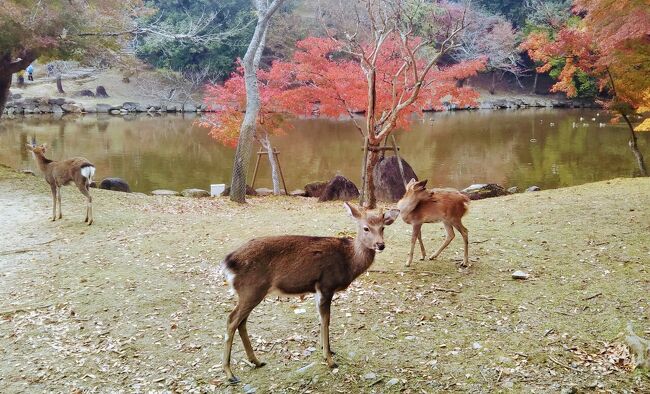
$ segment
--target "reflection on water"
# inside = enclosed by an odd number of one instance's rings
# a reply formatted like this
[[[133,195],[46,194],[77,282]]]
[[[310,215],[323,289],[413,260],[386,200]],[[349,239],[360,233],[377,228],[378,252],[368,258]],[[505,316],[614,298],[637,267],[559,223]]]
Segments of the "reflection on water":
[[[397,137],[403,157],[411,164],[419,176],[430,180],[430,185],[462,188],[474,183],[494,182],[506,186],[554,188],[619,177],[629,177],[638,174],[634,158],[627,145],[628,132],[623,125],[598,126],[610,119],[596,111],[584,110],[540,110],[454,112],[433,114],[415,122],[410,131],[397,133]],[[0,122],[0,162],[17,168],[37,168],[24,146],[34,135],[39,143],[46,142],[50,145],[49,157],[55,160],[80,155],[89,158],[97,167],[97,179],[115,175],[127,180],[134,191],[146,192],[159,188],[181,189],[191,187],[208,188],[210,183],[229,183],[234,150],[220,145],[209,137],[206,130],[193,125],[194,117],[173,116],[125,118],[95,115],[58,119],[42,116],[6,119]],[[359,184],[362,139],[350,122],[325,120],[296,120],[294,129],[284,136],[273,137],[276,147],[281,151],[280,160],[289,189],[301,188],[306,183],[317,180],[327,180],[338,172]],[[264,160],[255,187],[270,186],[270,170]],[[650,158],[650,133],[639,135],[640,151]]]

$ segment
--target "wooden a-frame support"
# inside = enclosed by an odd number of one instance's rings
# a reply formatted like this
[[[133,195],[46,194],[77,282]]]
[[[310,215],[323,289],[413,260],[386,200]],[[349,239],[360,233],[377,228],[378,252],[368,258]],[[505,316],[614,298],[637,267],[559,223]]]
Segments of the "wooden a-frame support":
[[[261,148],[257,153],[257,158],[254,170],[251,184],[251,188],[255,189],[254,188],[255,183],[260,163],[260,160],[263,155],[268,155],[267,151]],[[288,194],[288,190],[283,175],[279,158],[279,151],[275,148],[273,148],[273,153],[277,163],[279,172],[282,182],[284,188],[285,194]]]

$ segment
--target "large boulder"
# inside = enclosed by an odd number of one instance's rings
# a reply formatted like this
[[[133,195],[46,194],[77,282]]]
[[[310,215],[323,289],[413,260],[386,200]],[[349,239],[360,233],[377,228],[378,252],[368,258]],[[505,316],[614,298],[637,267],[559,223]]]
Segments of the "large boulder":
[[[106,178],[101,181],[99,188],[107,190],[125,192],[130,193],[131,191],[129,186],[127,182],[121,178],[113,177],[109,177],[111,178]]]
[[[124,102],[122,105],[122,109],[123,109],[129,112],[135,112],[138,106],[138,103],[132,102]]]
[[[397,155],[381,158],[375,167],[374,172],[375,195],[378,200],[388,202],[396,202],[406,193],[405,186],[399,168]],[[407,182],[411,179],[418,179],[413,169],[403,158],[401,161],[404,172],[404,178]]]
[[[108,113],[113,109],[118,109],[112,106],[113,105],[100,103],[96,105],[96,112],[99,113]]]
[[[104,86],[100,85],[96,87],[96,94],[95,92],[96,97],[104,98],[109,97],[106,90]]]
[[[314,197],[319,198],[324,190],[328,183],[329,182],[320,181],[315,182],[309,183],[304,186],[305,194],[306,197]]]
[[[501,185],[495,184],[474,184],[461,191],[461,193],[465,194],[472,200],[476,200],[507,195],[508,193]]]
[[[177,196],[180,194],[176,191],[165,189],[159,189],[151,191],[151,195],[158,196]]]
[[[210,193],[207,191],[202,189],[192,188],[188,188],[190,189],[185,189],[180,192],[181,196],[188,197],[199,198],[206,197],[210,197]]]
[[[257,194],[256,190],[251,187],[248,184],[246,187],[246,195],[254,196],[258,195]],[[230,194],[230,185],[226,185],[224,190],[221,194],[221,196],[229,196]]]
[[[355,184],[346,178],[340,175],[337,175],[328,183],[319,198],[319,202],[339,200],[346,201],[355,199],[359,197],[359,190]]]
[[[83,89],[77,93],[78,96],[87,97],[95,97],[95,95],[92,91],[87,89]]]
[[[80,104],[77,104],[68,103],[61,105],[61,107],[65,113],[82,113],[84,109],[83,108]]]
[[[255,190],[258,196],[268,196],[273,195],[273,190],[268,188],[256,188]]]
[[[48,99],[48,104],[53,105],[57,105],[61,106],[61,105],[65,104],[65,99],[63,98],[56,98],[52,99]]]
[[[183,104],[183,112],[196,112],[197,110],[197,108],[195,104],[191,102],[190,102]]]

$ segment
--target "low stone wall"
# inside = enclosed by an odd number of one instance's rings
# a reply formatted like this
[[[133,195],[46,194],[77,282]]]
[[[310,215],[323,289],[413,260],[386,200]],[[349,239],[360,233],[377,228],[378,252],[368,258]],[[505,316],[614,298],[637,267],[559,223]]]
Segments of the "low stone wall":
[[[183,104],[157,104],[130,102],[125,102],[120,105],[114,105],[102,103],[92,104],[83,104],[67,98],[52,98],[44,97],[23,99],[19,94],[14,94],[8,102],[4,110],[4,114],[9,115],[48,114],[85,113],[105,113],[113,115],[125,115],[131,113],[181,113],[212,112],[206,105],[190,102]],[[459,107],[451,103],[443,103],[442,108],[425,108],[423,112],[464,110],[477,109],[512,109],[535,108],[600,108],[595,102],[580,100],[563,100],[538,97],[530,97],[526,98],[500,99],[491,100],[487,99],[480,100],[478,106],[466,107]]]
[[[486,109],[514,109],[537,108],[601,108],[598,104],[592,101],[579,100],[557,99],[538,97],[525,97],[523,98],[501,99],[494,99],[484,98],[480,99],[477,106],[459,107],[452,103],[443,103],[442,108],[425,108],[424,112],[452,111],[457,110]]]
[[[3,114],[10,115],[51,114],[57,114],[61,115],[69,113],[104,113],[114,115],[123,115],[131,113],[182,113],[209,112],[208,108],[202,104],[189,103],[181,104],[163,104],[157,105],[132,102],[126,102],[121,105],[114,105],[101,103],[89,105],[80,103],[66,98],[50,98],[46,97],[21,99],[20,95],[14,95],[7,103]]]

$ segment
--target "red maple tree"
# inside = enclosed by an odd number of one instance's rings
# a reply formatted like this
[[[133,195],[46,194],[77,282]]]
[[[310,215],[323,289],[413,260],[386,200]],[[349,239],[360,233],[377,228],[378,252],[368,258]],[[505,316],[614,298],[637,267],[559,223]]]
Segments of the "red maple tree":
[[[361,125],[353,114],[367,111],[369,104],[368,81],[358,60],[346,54],[341,44],[328,38],[309,37],[297,43],[295,52],[289,61],[275,61],[268,70],[258,72],[258,78],[262,105],[257,126],[270,134],[279,134],[291,126],[286,120],[299,115],[317,115],[331,117],[349,116],[363,135],[367,135],[367,125]],[[456,82],[474,75],[485,66],[485,59],[477,59],[445,66],[431,67],[425,58],[416,58],[406,63],[403,43],[397,35],[390,35],[377,51],[374,105],[375,125],[382,125],[377,131],[372,142],[385,138],[397,127],[406,128],[415,113],[419,113],[424,109],[441,109],[444,103],[465,107],[475,104],[479,94],[468,86],[459,86]],[[200,121],[202,125],[210,127],[212,136],[226,145],[235,146],[245,104],[244,82],[241,70],[237,70],[223,85],[207,86],[205,102],[215,112],[207,115]],[[407,43],[406,51],[413,51],[421,44],[421,38],[413,37]],[[423,72],[429,66],[428,73]]]

